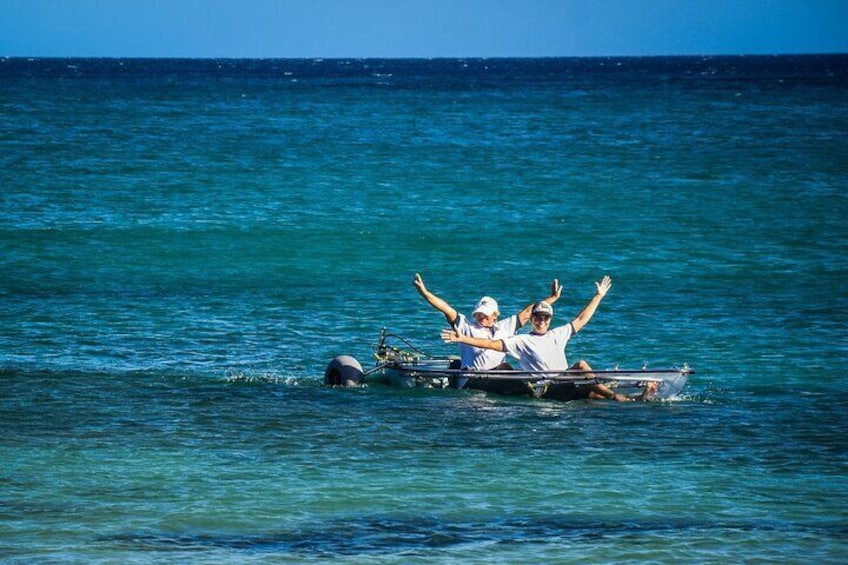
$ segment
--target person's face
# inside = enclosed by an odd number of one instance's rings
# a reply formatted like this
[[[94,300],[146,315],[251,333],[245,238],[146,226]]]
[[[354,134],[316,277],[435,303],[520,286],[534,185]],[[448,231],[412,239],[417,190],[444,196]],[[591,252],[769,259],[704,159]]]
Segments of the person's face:
[[[547,332],[549,328],[551,320],[551,317],[545,314],[533,314],[531,317],[534,332],[543,334]]]
[[[496,312],[491,315],[487,315],[479,312],[474,314],[475,319],[478,325],[489,328],[493,326],[497,322],[498,313]]]

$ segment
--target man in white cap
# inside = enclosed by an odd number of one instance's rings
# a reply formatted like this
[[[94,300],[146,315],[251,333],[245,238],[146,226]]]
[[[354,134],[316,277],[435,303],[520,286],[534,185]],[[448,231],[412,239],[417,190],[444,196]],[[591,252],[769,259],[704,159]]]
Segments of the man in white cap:
[[[569,339],[587,324],[611,286],[610,276],[604,276],[602,280],[595,283],[596,293],[590,301],[572,321],[565,325],[550,329],[550,325],[553,314],[553,309],[549,302],[539,302],[533,305],[531,311],[532,331],[526,334],[505,336],[501,338],[483,338],[465,335],[453,330],[442,330],[443,340],[508,354],[519,362],[521,369],[525,371],[543,371],[560,372],[569,368],[565,353],[565,349]],[[586,392],[586,397],[596,399],[605,398],[620,401],[630,400],[625,396],[614,392],[600,383],[578,389]],[[576,370],[587,371],[593,370],[585,360],[581,360],[569,367]],[[648,398],[655,390],[655,385],[648,388],[642,398]]]
[[[457,333],[465,336],[495,340],[515,335],[518,331],[530,318],[530,314],[533,304],[529,304],[519,313],[502,320],[497,320],[500,314],[497,302],[489,296],[481,297],[472,313],[473,321],[460,313],[444,300],[427,289],[419,273],[415,273],[414,285],[418,291],[431,306],[443,313],[448,322]],[[505,352],[460,344],[460,368],[472,370],[490,370],[498,368],[513,368],[505,362]],[[551,295],[544,299],[543,303],[552,304],[560,297],[563,288],[555,278],[551,287]]]

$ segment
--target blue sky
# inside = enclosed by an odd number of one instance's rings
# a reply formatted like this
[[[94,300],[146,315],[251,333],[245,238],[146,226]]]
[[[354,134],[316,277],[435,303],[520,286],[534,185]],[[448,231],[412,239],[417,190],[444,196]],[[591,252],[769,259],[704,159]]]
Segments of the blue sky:
[[[848,0],[240,0],[0,0],[0,56],[205,57],[428,57],[567,56],[829,53],[848,53]]]

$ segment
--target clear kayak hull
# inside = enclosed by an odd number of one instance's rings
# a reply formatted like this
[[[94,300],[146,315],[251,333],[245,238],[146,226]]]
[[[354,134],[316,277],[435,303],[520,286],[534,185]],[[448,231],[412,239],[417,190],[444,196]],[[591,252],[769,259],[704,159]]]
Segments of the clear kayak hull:
[[[405,341],[410,349],[401,349],[387,345],[388,336],[384,330],[374,351],[376,365],[365,372],[355,358],[345,355],[333,358],[325,373],[325,384],[333,386],[349,386],[370,383],[380,383],[403,388],[450,388],[479,390],[494,394],[527,396],[568,401],[588,397],[594,385],[603,385],[617,394],[633,399],[669,399],[679,395],[694,372],[689,366],[654,369],[622,369],[583,371],[569,370],[558,372],[531,372],[514,369],[510,370],[474,371],[460,370],[458,358],[431,356],[418,350]]]

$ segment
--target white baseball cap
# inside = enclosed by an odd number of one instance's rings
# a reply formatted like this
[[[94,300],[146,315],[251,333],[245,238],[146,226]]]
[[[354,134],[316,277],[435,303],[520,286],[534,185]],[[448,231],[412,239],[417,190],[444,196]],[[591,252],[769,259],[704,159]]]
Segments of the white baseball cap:
[[[492,298],[488,296],[483,296],[478,302],[474,311],[472,315],[475,315],[479,313],[483,314],[487,316],[491,316],[495,313],[499,311],[497,302]]]
[[[542,301],[535,304],[532,309],[531,315],[539,314],[543,315],[547,315],[549,317],[553,317],[553,309],[551,305],[546,302]]]

